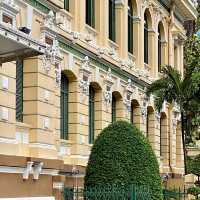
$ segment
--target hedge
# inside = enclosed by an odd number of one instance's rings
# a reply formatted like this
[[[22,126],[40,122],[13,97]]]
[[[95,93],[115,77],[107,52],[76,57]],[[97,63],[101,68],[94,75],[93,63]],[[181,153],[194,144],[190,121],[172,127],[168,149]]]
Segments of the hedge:
[[[162,199],[162,194],[161,179],[159,173],[159,166],[155,155],[148,141],[138,129],[129,123],[124,121],[119,121],[110,125],[102,131],[96,140],[93,146],[91,153],[86,171],[85,182],[85,187],[94,187],[98,186],[101,187],[107,185],[120,185],[124,186],[132,184],[136,185],[145,186],[149,188],[151,197],[152,200],[158,200]]]

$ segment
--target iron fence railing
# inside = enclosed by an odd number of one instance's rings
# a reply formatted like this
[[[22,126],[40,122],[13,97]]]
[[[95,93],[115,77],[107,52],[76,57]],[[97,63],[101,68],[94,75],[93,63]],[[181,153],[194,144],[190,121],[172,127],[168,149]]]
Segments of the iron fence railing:
[[[64,193],[64,199],[67,200],[150,200],[150,194],[148,188],[141,186],[134,186],[132,185],[128,187],[114,187],[110,186],[102,187],[98,187],[84,188],[86,189],[80,188],[65,188]]]
[[[163,194],[164,200],[186,200],[187,198],[187,193],[184,188],[184,191],[181,191],[180,187],[177,191],[177,189],[173,189],[171,190],[165,189],[163,190]]]

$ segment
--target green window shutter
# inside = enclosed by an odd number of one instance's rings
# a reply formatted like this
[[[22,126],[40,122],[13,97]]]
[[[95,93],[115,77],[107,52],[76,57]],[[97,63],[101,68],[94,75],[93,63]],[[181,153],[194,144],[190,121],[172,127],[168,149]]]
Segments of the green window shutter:
[[[131,105],[131,112],[130,121],[133,125],[134,123],[134,107],[132,102]]]
[[[147,65],[148,63],[148,19],[146,14],[145,12],[144,21],[145,19],[144,30],[144,61]]]
[[[95,126],[94,128],[95,122],[95,93],[94,89],[90,86],[89,91],[89,144],[92,144],[94,141],[94,136]]]
[[[64,0],[64,9],[68,11],[69,11],[69,1],[71,0]]]
[[[158,72],[161,72],[161,58],[162,60],[161,56],[162,58],[161,49],[161,32],[159,26],[158,28]]]
[[[116,104],[117,102],[115,96],[112,96],[112,123],[116,122]]]
[[[67,140],[68,138],[68,97],[69,83],[67,78],[63,73],[61,76],[61,88],[60,105],[60,113],[61,117],[60,122],[60,127],[61,139],[63,139]]]
[[[109,39],[115,42],[116,38],[116,20],[115,5],[115,0],[109,0]]]
[[[128,5],[128,51],[133,54],[133,7],[132,2],[133,1],[129,0]]]
[[[149,134],[149,111],[147,109],[146,122],[146,135],[148,138]]]
[[[86,24],[87,24],[92,27],[95,28],[95,0],[86,0]]]
[[[16,121],[23,122],[23,60],[18,60],[16,63]]]

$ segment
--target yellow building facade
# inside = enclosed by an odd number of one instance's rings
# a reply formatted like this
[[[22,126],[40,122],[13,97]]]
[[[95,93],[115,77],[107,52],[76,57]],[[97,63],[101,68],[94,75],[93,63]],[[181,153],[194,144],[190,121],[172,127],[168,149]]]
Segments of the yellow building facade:
[[[183,74],[183,46],[186,35],[183,24],[187,20],[195,20],[197,15],[194,1],[186,0],[67,0],[0,0],[0,151],[0,198],[35,197],[42,199],[61,199],[63,187],[83,184],[83,179],[91,148],[95,138],[104,127],[117,120],[127,120],[134,124],[142,131],[149,140],[160,164],[160,172],[162,176],[168,175],[170,184],[181,184],[184,173],[184,167],[179,110],[176,105],[169,105],[166,101],[160,113],[156,111],[154,103],[155,96],[147,97],[145,93],[147,86],[160,77],[160,69],[162,65],[172,65]]]

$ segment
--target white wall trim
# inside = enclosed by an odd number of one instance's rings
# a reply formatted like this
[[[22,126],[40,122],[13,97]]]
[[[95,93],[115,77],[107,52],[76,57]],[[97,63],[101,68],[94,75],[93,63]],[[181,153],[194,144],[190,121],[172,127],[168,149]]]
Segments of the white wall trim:
[[[12,173],[19,174],[23,174],[25,169],[24,167],[16,167],[4,166],[0,166],[0,173]],[[57,176],[59,174],[59,170],[55,169],[42,169],[42,172],[40,174],[44,175],[48,175]],[[33,174],[33,172],[29,173],[32,174]]]

